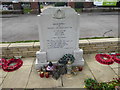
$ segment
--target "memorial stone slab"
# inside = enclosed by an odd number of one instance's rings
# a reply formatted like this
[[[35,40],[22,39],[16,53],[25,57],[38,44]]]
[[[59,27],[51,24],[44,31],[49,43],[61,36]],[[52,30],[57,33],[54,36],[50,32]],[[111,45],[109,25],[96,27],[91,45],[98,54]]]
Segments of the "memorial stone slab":
[[[83,54],[83,50],[81,49],[79,49],[79,32],[80,26],[79,28],[80,22],[80,15],[75,12],[75,10],[69,7],[53,7],[45,9],[39,16],[38,14],[39,26],[39,33],[40,47],[40,51],[37,51],[36,54],[36,60],[35,65],[36,63],[36,69],[38,69],[42,66],[46,64],[47,64],[48,61],[56,62],[62,57],[66,54],[70,54],[74,55],[75,59],[73,65],[78,66],[83,66],[84,64],[84,59],[82,58]]]

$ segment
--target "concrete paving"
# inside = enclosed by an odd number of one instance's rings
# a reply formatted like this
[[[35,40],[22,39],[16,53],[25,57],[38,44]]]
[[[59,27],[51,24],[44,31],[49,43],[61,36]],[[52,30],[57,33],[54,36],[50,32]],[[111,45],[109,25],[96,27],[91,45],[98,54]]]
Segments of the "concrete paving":
[[[2,32],[1,31],[0,33],[2,33],[2,39],[3,42],[14,41],[31,40],[38,40],[39,38],[38,28],[39,22],[38,24],[39,18],[36,16],[38,15],[16,15],[13,17],[14,16],[8,17],[7,16],[2,18]],[[100,13],[81,13],[80,20],[80,38],[91,37],[98,37],[107,36],[118,37],[118,15],[113,12],[110,12],[114,14],[109,14],[104,12],[104,14]],[[107,33],[104,36],[104,34],[106,31]]]
[[[113,64],[108,66],[109,65],[103,65],[99,63],[95,60],[95,55],[97,54],[84,54],[85,64],[82,71],[77,74],[78,75],[74,75],[70,77],[69,77],[66,75],[62,76],[57,80],[53,79],[52,77],[47,79],[48,78],[41,78],[35,69],[34,64],[35,58],[22,58],[24,64],[23,65],[21,68],[13,72],[5,72],[0,69],[0,87],[3,88],[83,88],[85,83],[84,82],[85,79],[90,78],[96,79],[99,82],[108,82],[114,78],[118,77],[120,74],[119,72],[118,74],[119,69],[120,69],[118,64],[116,63]]]

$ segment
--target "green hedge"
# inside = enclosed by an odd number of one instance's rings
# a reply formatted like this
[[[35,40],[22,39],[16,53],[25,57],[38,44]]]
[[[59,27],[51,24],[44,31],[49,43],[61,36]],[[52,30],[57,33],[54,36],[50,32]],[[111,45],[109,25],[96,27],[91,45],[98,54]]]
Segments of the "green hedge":
[[[17,10],[17,11],[12,10],[10,11],[0,11],[0,14],[21,14],[23,12],[21,10]]]
[[[84,6],[83,7],[83,2],[75,2],[75,8],[83,8]]]
[[[65,2],[57,2],[53,5],[58,6],[67,6],[67,3]]]
[[[31,10],[30,8],[24,8],[24,13],[28,13],[29,12],[30,14]]]
[[[83,9],[81,8],[75,8],[75,11],[79,13],[80,11],[81,13]]]

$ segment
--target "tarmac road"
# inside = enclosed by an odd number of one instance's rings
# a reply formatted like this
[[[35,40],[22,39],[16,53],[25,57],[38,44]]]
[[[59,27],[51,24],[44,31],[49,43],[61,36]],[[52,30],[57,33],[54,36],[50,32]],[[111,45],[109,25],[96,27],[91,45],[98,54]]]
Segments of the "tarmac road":
[[[2,41],[5,42],[10,41],[8,42],[12,41],[16,41],[29,40],[37,40],[39,39],[38,26],[38,20],[39,20],[36,15],[17,15],[12,17],[8,17],[8,16],[2,18]],[[80,17],[80,38],[91,37],[98,37],[107,36],[118,37],[118,15],[114,14],[102,14],[98,13],[98,14],[93,13],[95,14],[89,13],[82,13]],[[107,33],[104,35],[105,32],[109,32]]]

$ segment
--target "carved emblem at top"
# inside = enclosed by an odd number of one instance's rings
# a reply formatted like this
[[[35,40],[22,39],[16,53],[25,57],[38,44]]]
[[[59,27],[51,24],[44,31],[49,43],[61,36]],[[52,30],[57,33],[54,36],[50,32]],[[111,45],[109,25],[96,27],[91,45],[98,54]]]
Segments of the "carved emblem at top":
[[[61,19],[65,18],[65,12],[62,10],[58,9],[55,13],[53,17],[53,18],[57,19]]]

